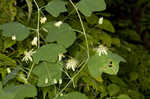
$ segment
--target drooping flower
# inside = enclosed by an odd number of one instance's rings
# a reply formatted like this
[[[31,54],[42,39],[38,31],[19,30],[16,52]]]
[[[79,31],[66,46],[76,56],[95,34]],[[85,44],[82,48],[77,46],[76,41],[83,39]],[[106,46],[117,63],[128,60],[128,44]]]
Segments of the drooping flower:
[[[63,22],[61,21],[59,21],[54,24],[56,27],[60,27],[61,26]]]
[[[71,70],[75,71],[76,66],[77,68],[78,62],[76,59],[72,58],[68,60],[66,64],[66,69],[73,69]]]
[[[103,17],[100,17],[98,23],[99,24],[103,24]]]
[[[16,36],[14,35],[12,35],[12,40],[16,40]]]
[[[59,79],[59,84],[62,84],[62,79]]]
[[[103,45],[99,45],[98,48],[95,48],[97,54],[100,56],[103,54],[103,55],[107,55],[108,48]]]
[[[56,84],[57,84],[57,80],[55,79],[53,79],[53,83]]]
[[[29,62],[27,61],[33,61],[32,58],[32,54],[36,52],[32,50],[34,49],[31,50],[27,52],[27,51],[24,52],[24,56],[22,60],[23,61]]]
[[[48,82],[48,78],[45,78],[45,84],[49,83]]]
[[[47,21],[47,18],[46,17],[42,17],[40,20],[40,23],[43,24]]]
[[[65,57],[64,54],[59,54],[58,56],[58,60],[61,61],[63,57],[64,58]]]
[[[38,40],[38,38],[36,37],[34,37],[31,43],[33,46],[37,46]]]
[[[7,71],[7,73],[11,73],[11,70],[8,66]]]

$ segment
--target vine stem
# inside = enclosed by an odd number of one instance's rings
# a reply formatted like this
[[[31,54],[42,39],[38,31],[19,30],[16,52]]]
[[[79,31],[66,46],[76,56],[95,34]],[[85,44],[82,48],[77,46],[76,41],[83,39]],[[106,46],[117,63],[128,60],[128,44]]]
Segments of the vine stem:
[[[38,17],[37,22],[37,32],[36,30],[37,34],[38,42],[38,46],[37,46],[39,49],[40,45],[40,35],[39,31],[40,25],[40,10],[41,10],[38,5],[36,1],[37,0],[34,0],[34,2],[37,8],[38,12],[38,16],[37,19]]]
[[[84,69],[84,67],[85,67],[89,59],[89,45],[88,45],[88,39],[87,39],[86,31],[85,31],[84,25],[81,17],[79,12],[78,9],[75,4],[72,2],[72,0],[69,0],[69,1],[72,5],[74,8],[78,16],[79,20],[80,20],[80,24],[81,24],[82,29],[84,36],[85,37],[86,47],[87,47],[87,59],[85,60],[85,63],[84,62],[79,65],[82,65],[82,67],[80,69],[71,79],[66,85],[55,97],[54,99],[56,99],[69,85],[73,81],[73,79],[75,79],[75,77],[77,77],[79,73]],[[83,63],[84,63],[84,64]],[[83,64],[83,65],[82,64]]]
[[[40,35],[39,31],[40,27],[40,10],[41,10],[38,5],[36,1],[37,0],[33,0],[37,8],[38,13],[36,14],[38,14],[37,19],[37,28],[34,30],[37,32],[37,36],[38,42],[37,40],[38,45],[37,46],[37,50],[40,46]],[[35,64],[33,61],[30,71],[29,69],[29,72],[27,76],[27,80],[28,80],[30,76],[32,71]]]

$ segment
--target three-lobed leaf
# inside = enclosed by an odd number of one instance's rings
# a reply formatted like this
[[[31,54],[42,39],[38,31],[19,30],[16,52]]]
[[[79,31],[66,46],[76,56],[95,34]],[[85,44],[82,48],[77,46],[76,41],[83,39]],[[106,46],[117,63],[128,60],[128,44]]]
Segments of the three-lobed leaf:
[[[55,63],[45,62],[43,62],[39,64],[34,68],[33,73],[38,76],[38,84],[36,84],[40,87],[42,87],[49,86],[55,84],[54,80],[59,81],[57,80],[61,79],[61,75],[63,66],[63,64],[59,62]]]
[[[88,64],[88,68],[91,75],[97,79],[98,77],[102,75],[103,72],[108,74],[115,75],[116,75],[119,69],[119,65],[120,61],[125,62],[125,60],[120,56],[109,51],[107,55],[102,55],[100,56],[96,54],[89,59]]]
[[[48,42],[52,42],[56,41],[58,43],[62,45],[66,48],[73,44],[74,40],[75,42],[76,36],[76,35],[72,28],[66,23],[62,23],[59,27],[56,27],[55,24],[57,22],[54,21],[52,22],[48,22],[48,23],[44,25],[44,27],[48,32],[48,36],[47,34],[46,41]]]
[[[56,62],[58,58],[58,55],[66,52],[65,48],[59,44],[46,44],[48,45],[44,45],[35,51],[37,52],[33,54],[33,61],[38,64],[40,60],[41,61],[54,62]]]

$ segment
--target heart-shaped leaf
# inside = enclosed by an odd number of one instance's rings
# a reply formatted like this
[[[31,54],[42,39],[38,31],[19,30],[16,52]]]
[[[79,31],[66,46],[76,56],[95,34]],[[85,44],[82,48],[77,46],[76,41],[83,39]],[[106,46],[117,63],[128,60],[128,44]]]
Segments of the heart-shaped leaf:
[[[55,84],[57,80],[58,81],[60,78],[61,80],[62,66],[63,68],[62,63],[53,63],[47,62],[43,62],[39,64],[34,68],[33,73],[37,75],[39,77],[38,82],[38,86],[41,87],[49,86]]]

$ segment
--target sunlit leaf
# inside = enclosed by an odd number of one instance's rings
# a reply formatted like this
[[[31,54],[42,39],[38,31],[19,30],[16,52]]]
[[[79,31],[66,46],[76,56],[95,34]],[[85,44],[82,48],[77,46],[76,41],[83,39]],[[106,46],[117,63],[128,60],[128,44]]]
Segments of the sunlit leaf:
[[[100,55],[102,56],[97,55],[97,54],[93,56],[89,59],[88,66],[89,71],[93,77],[98,78],[103,72],[108,74],[115,75],[116,75],[119,69],[119,65],[120,61],[125,62],[125,60],[120,56],[109,51],[107,55]]]
[[[47,62],[43,62],[39,64],[34,68],[33,73],[37,75],[38,77],[38,86],[41,87],[49,86],[55,84],[55,81],[59,81],[57,80],[61,79],[61,75],[63,66],[62,63],[53,63]]]
[[[2,27],[3,35],[7,37],[9,37],[16,36],[16,40],[21,41],[25,39],[25,37],[26,39],[29,34],[30,33],[27,27],[26,28],[23,24],[16,22],[11,22],[9,23],[4,24],[0,27]]]
[[[95,1],[91,0],[82,0],[78,3],[78,7],[81,12],[86,16],[91,16],[92,12],[98,11],[102,11],[106,9],[106,5],[104,0],[93,0]]]

